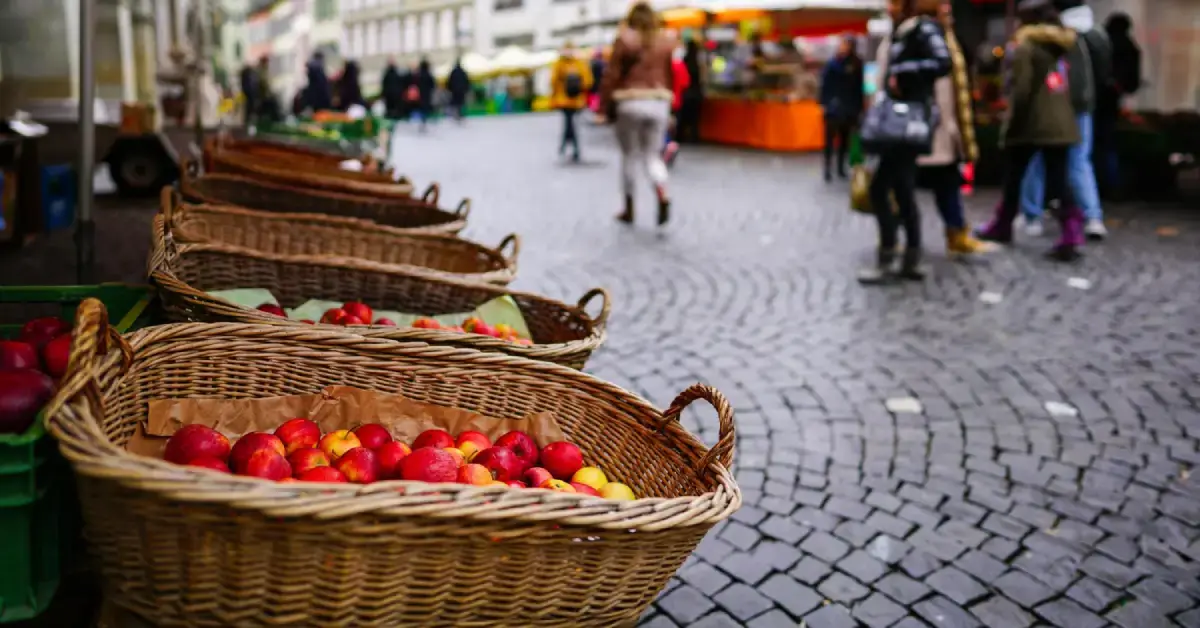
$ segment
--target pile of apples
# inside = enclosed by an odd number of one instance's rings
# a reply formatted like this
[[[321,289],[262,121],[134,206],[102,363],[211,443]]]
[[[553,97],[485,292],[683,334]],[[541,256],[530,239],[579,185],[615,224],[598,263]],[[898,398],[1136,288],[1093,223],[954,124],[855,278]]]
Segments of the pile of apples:
[[[532,345],[532,339],[521,337],[517,331],[507,324],[490,325],[476,317],[470,317],[460,326],[445,326],[432,318],[420,318],[411,323],[413,328],[449,331],[490,336],[523,345]],[[396,322],[387,318],[374,318],[374,311],[370,306],[358,301],[345,302],[341,307],[327,310],[320,319],[319,323],[347,326],[356,325],[398,326]],[[285,318],[288,314],[280,305],[265,302],[257,307],[259,311]],[[315,324],[311,319],[300,319],[302,323]]]
[[[246,434],[233,443],[213,428],[193,424],[182,427],[168,440],[163,458],[169,462],[278,481],[373,483],[377,481],[396,480],[506,486],[512,488],[537,488],[623,500],[636,499],[628,485],[609,481],[601,468],[584,466],[582,453],[576,445],[565,441],[551,443],[540,449],[529,435],[520,431],[509,431],[494,442],[478,431],[464,431],[456,438],[445,430],[433,429],[420,433],[410,446],[394,439],[383,425],[372,423],[322,434],[317,424],[306,418],[293,418],[280,425],[273,433],[257,432]]]
[[[436,320],[431,318],[421,318],[414,321],[412,325],[413,328],[440,330],[472,334],[485,335],[523,345],[532,345],[531,339],[521,337],[516,330],[506,324],[489,325],[477,317],[470,317],[460,326],[444,326]]]
[[[56,383],[67,371],[72,338],[70,325],[59,317],[42,317],[28,320],[15,340],[0,340],[0,433],[20,433],[28,429],[41,409],[53,395]]]

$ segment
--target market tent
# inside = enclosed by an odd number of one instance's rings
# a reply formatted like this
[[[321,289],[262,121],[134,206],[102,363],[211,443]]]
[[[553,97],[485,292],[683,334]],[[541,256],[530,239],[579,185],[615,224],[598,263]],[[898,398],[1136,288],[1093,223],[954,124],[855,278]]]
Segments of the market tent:
[[[553,64],[559,57],[561,53],[555,50],[546,50],[534,53],[529,55],[527,70],[535,70],[547,67]]]
[[[512,46],[502,49],[498,55],[491,60],[489,71],[493,73],[504,73],[525,71],[531,69],[531,54],[520,47]]]
[[[491,62],[484,56],[474,52],[468,52],[461,57],[461,63],[468,76],[473,78],[486,76],[491,70]],[[434,69],[434,73],[437,78],[446,78],[455,65],[452,63],[448,63]]]

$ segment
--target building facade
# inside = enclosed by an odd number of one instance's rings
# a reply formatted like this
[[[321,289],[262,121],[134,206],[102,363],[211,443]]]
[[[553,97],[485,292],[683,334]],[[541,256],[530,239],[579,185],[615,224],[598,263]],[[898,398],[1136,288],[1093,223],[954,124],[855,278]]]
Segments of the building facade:
[[[517,46],[534,51],[556,49],[568,41],[578,46],[607,45],[615,34],[615,25],[632,4],[627,0],[473,0],[477,17],[474,33],[476,51],[485,54],[493,53],[508,46]]]
[[[450,62],[473,47],[472,25],[473,21],[473,0],[341,0],[341,50],[343,58],[357,61],[360,66],[360,81],[365,94],[377,94],[382,74],[390,59],[403,66],[410,66],[425,58],[434,66]]]

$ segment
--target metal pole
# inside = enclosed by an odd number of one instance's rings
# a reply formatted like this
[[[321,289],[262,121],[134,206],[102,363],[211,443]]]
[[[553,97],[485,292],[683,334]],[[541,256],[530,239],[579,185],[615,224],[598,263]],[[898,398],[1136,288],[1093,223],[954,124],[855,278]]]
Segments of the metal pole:
[[[203,0],[193,0],[194,20],[196,31],[193,49],[195,52],[192,84],[194,88],[192,95],[192,100],[194,115],[194,126],[195,142],[197,147],[203,147],[204,143],[203,109],[203,74],[205,70],[208,56],[207,43],[207,3]]]
[[[83,284],[93,283],[92,279],[94,264],[93,179],[95,161],[95,80],[93,51],[95,36],[95,0],[79,0],[79,30],[80,34],[79,57],[79,113],[80,151],[78,177],[78,198],[77,205],[79,214],[76,229],[77,275],[78,283]]]

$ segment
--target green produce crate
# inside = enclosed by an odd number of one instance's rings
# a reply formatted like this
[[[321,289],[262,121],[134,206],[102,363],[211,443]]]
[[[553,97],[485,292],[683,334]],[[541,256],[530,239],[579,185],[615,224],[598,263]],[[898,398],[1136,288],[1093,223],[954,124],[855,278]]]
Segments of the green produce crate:
[[[40,416],[29,429],[20,434],[0,434],[0,624],[33,618],[46,609],[57,589],[64,565],[79,543],[81,524],[71,470],[59,454],[53,439],[48,437]],[[147,325],[152,321],[153,292],[149,286],[121,284],[102,284],[93,286],[0,286],[0,304],[41,304],[49,310],[36,315],[58,315],[69,321],[73,320],[77,304],[86,297],[100,298],[109,309],[110,321],[118,331],[125,332]],[[16,336],[22,323],[0,324],[0,338]]]

